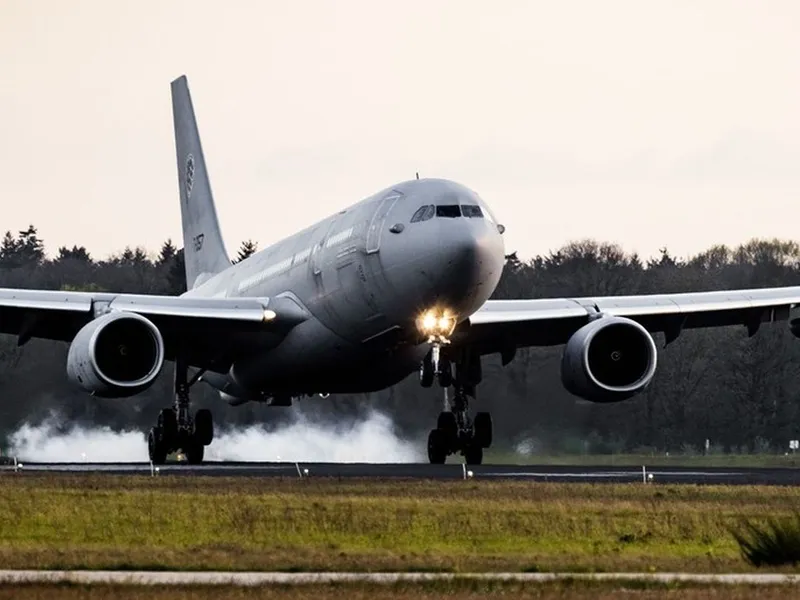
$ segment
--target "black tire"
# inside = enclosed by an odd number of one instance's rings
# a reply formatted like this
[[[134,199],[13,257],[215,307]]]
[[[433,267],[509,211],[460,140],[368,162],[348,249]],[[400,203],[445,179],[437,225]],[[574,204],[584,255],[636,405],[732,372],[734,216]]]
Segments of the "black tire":
[[[167,453],[166,448],[162,441],[162,434],[158,427],[152,427],[148,433],[148,452],[150,461],[155,465],[163,465],[166,461]]]
[[[458,441],[458,427],[454,413],[448,411],[444,411],[439,414],[437,421],[437,429],[441,430],[444,434],[448,449],[451,450],[455,449]]]
[[[174,408],[165,408],[160,411],[157,423],[157,429],[159,430],[161,442],[164,447],[168,449],[174,448],[176,444],[178,431],[176,414]]]
[[[207,446],[212,442],[214,433],[213,426],[213,421],[211,412],[207,409],[201,409],[196,412],[194,420],[194,429],[193,436],[196,442],[203,446]]]
[[[465,462],[468,465],[481,465],[483,458],[483,450],[479,445],[473,444],[466,448],[464,452]]]
[[[493,425],[490,413],[486,412],[480,412],[476,414],[473,425],[474,429],[474,444],[481,448],[490,448],[493,440]]]
[[[438,429],[435,429],[430,432],[428,440],[428,455],[430,464],[444,464],[447,456],[446,438],[444,432]]]
[[[442,361],[440,364],[439,385],[444,388],[450,387],[453,383],[453,375],[451,363],[448,361]]]
[[[184,450],[185,457],[188,464],[197,465],[201,464],[203,462],[204,452],[204,445],[193,439]]]
[[[426,358],[421,364],[419,377],[421,386],[425,388],[430,388],[433,384],[435,375],[431,364]]]

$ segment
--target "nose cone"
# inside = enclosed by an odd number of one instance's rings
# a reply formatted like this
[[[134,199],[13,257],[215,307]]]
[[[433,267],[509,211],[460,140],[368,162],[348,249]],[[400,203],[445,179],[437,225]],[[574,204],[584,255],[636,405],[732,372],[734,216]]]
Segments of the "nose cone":
[[[488,220],[460,218],[462,219],[441,219],[439,230],[439,265],[438,290],[441,302],[459,315],[468,315],[475,311],[490,297],[499,281],[504,263],[504,246],[502,238],[495,225]]]

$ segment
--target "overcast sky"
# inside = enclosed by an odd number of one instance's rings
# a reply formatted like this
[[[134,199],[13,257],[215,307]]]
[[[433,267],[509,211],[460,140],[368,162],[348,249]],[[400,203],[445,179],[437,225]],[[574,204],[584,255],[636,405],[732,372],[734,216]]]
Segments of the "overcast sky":
[[[718,243],[737,244],[755,236],[800,239],[800,3],[793,1],[553,2],[422,1],[250,2],[1,0],[0,9],[0,229],[19,230],[34,222],[52,252],[60,245],[82,243],[98,258],[134,244],[156,251],[165,238],[181,239],[169,82],[184,72],[189,78],[222,227],[231,253],[242,239],[254,238],[261,247],[398,181],[420,175],[452,178],[482,194],[507,227],[506,247],[528,258],[584,236],[618,242],[626,249],[653,256],[663,245],[684,256]]]

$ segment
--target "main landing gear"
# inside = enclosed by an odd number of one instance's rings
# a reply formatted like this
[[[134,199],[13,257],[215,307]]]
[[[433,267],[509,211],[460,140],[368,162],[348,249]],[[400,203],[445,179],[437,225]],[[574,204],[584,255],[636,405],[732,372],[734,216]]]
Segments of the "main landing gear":
[[[425,357],[420,368],[420,382],[423,387],[431,387],[436,378],[445,391],[445,406],[438,418],[436,428],[431,431],[428,438],[428,456],[431,464],[443,464],[449,454],[462,453],[467,465],[481,465],[483,458],[483,450],[490,447],[492,442],[492,420],[489,412],[478,412],[473,420],[469,415],[469,398],[476,398],[476,387],[481,379],[480,357],[464,350],[454,363],[440,355],[440,345],[434,343],[429,354]],[[447,400],[447,389],[453,387],[453,399]]]
[[[180,359],[175,362],[174,406],[160,410],[157,423],[148,433],[148,450],[150,461],[156,465],[164,464],[169,453],[182,450],[189,464],[199,464],[203,461],[204,447],[210,444],[213,439],[213,422],[211,412],[206,409],[197,410],[193,418],[190,412],[189,388],[198,381],[202,371],[188,381],[188,368]]]

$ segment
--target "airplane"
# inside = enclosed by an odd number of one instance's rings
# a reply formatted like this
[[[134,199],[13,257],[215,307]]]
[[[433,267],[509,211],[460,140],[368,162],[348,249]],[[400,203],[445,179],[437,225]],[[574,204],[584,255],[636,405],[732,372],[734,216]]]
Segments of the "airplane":
[[[448,410],[441,412],[427,439],[428,461],[440,465],[452,454],[461,454],[467,464],[480,464],[493,439],[491,413],[469,411],[482,378],[481,358],[498,353],[504,366],[512,361],[519,347],[565,345],[560,370],[563,384],[572,395],[596,403],[624,401],[646,389],[655,375],[658,353],[653,334],[663,334],[665,347],[688,328],[744,325],[752,337],[764,322],[787,321],[794,336],[800,337],[800,320],[792,319],[792,311],[800,302],[800,287],[632,296],[491,300],[505,264],[504,229],[486,202],[467,186],[444,179],[414,179],[392,185],[232,265],[222,238],[186,75],[171,81],[171,90],[187,289],[181,296],[10,289],[0,289],[0,332],[16,335],[20,346],[35,337],[68,342],[67,378],[96,397],[126,398],[152,386],[167,361],[174,361],[173,402],[162,410],[147,439],[150,462],[163,465],[170,453],[182,451],[190,464],[200,464],[215,432],[210,410],[191,411],[190,389],[202,380],[232,406],[255,402],[287,407],[298,397],[376,391],[392,386],[417,371],[422,387],[440,386],[451,392]]]

